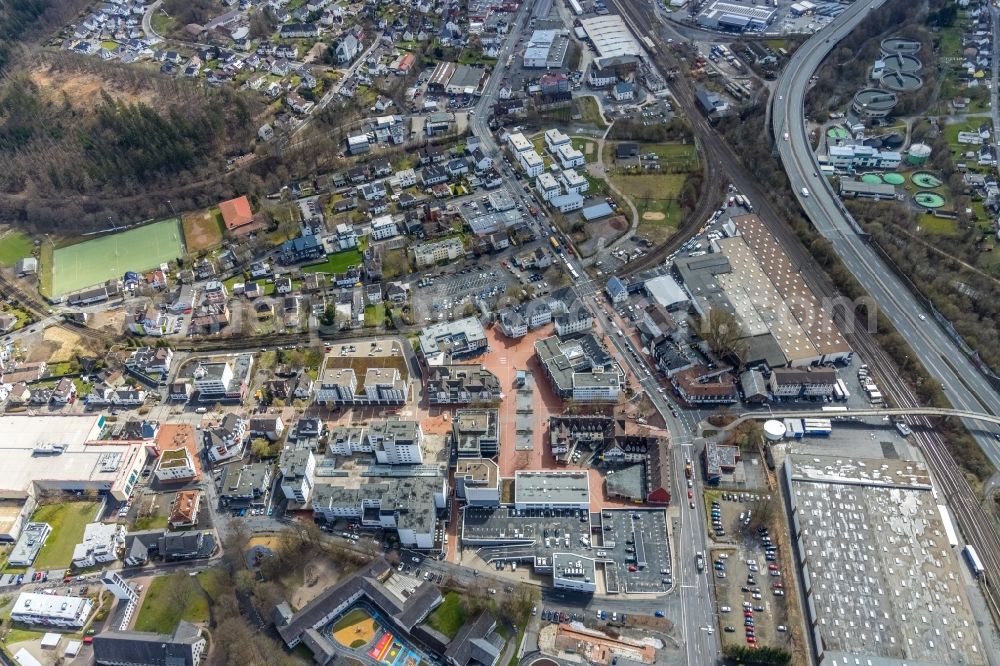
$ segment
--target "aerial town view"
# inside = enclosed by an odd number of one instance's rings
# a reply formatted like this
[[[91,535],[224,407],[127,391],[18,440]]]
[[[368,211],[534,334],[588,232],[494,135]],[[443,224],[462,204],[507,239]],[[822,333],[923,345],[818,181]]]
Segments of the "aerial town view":
[[[1000,13],[989,0],[12,0],[0,4],[0,666],[707,666],[1000,666]]]

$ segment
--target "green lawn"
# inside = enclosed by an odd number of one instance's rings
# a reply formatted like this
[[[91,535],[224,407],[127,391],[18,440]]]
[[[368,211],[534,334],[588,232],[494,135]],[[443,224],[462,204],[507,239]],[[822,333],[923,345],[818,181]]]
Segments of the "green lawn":
[[[53,569],[70,567],[74,548],[82,539],[85,525],[94,520],[99,503],[90,501],[75,502],[45,505],[37,509],[32,518],[32,522],[44,522],[49,524],[53,530],[33,563],[35,569]]]
[[[361,253],[356,249],[352,249],[329,255],[324,262],[301,267],[303,273],[314,273],[318,272],[331,273],[344,273],[349,267],[360,265],[362,261]]]
[[[374,327],[384,325],[386,310],[384,304],[367,305],[364,310],[364,327]]]
[[[136,519],[132,529],[135,531],[141,531],[155,529],[166,529],[168,526],[168,516],[157,513],[152,515],[141,517]]]
[[[173,633],[179,621],[184,620],[195,623],[203,623],[208,621],[210,616],[209,599],[196,578],[183,574],[175,574],[155,578],[147,590],[135,624],[135,631],[150,631],[160,633]]]
[[[641,235],[647,235],[654,244],[665,241],[677,226],[680,212],[677,198],[685,181],[686,175],[659,173],[657,174],[622,175],[611,176],[613,184],[634,203],[638,211],[641,225],[638,231]]]
[[[920,227],[929,233],[937,235],[948,236],[954,236],[957,232],[956,221],[944,218],[940,218],[929,214],[923,214],[918,219],[918,223]]]
[[[153,13],[151,20],[151,26],[154,32],[162,36],[167,36],[174,28],[176,24],[175,19],[164,12],[161,7],[161,9]]]
[[[594,97],[580,97],[573,100],[577,110],[581,116],[579,123],[593,125],[601,129],[608,127],[600,113],[598,102]]]
[[[444,598],[444,602],[427,617],[427,624],[449,638],[454,638],[466,621],[466,614],[459,594],[455,592],[448,592]]]
[[[34,248],[33,240],[26,234],[22,232],[13,230],[0,237],[0,265],[7,267],[13,266],[18,260],[31,256]]]
[[[43,637],[44,632],[16,627],[12,627],[5,636],[5,643],[9,645],[27,641],[37,640]]]
[[[940,53],[943,58],[957,58],[962,56],[962,30],[956,27],[949,27],[941,30],[939,34],[940,44]]]

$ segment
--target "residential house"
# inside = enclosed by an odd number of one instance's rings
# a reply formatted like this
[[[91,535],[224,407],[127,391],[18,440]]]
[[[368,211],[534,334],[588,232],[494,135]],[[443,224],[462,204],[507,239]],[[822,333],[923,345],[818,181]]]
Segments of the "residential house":
[[[353,34],[349,33],[336,45],[335,51],[337,58],[339,64],[343,65],[352,62],[360,53],[362,49],[362,44]]]
[[[252,437],[263,437],[273,442],[279,440],[285,429],[281,416],[255,416],[250,418],[249,423],[249,432]]]

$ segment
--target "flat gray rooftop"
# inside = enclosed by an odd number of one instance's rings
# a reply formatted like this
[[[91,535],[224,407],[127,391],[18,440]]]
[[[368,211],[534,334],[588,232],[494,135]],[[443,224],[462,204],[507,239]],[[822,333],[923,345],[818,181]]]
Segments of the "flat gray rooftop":
[[[904,461],[872,460],[811,456],[788,456],[783,469],[796,529],[800,534],[796,550],[806,588],[807,603],[825,664],[874,664],[878,666],[901,666],[905,664],[987,664],[979,633],[965,590],[970,580],[960,561],[961,550],[950,546],[938,505],[922,464]]]
[[[524,503],[537,504],[541,503],[560,504],[582,504],[589,503],[590,495],[588,475],[586,471],[572,472],[551,472],[517,471],[515,475],[515,503]]]

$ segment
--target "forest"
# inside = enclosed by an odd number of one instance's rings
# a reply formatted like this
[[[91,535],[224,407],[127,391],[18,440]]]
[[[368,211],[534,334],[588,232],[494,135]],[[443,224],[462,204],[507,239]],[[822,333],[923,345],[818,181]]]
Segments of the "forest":
[[[0,84],[0,197],[8,214],[38,228],[78,231],[90,226],[72,207],[75,197],[99,197],[110,202],[118,198],[172,188],[200,179],[212,179],[225,172],[225,158],[253,151],[259,103],[253,97],[225,88],[210,88],[121,65],[65,53],[37,54],[30,70],[15,65]],[[132,214],[143,214],[132,205],[127,206]],[[79,93],[86,87],[91,94]],[[57,207],[67,203],[64,212]]]
[[[0,74],[2,74],[16,54],[19,42],[27,42],[60,27],[81,11],[88,4],[88,0],[17,0],[12,2],[0,2]]]

